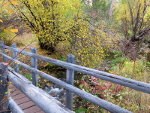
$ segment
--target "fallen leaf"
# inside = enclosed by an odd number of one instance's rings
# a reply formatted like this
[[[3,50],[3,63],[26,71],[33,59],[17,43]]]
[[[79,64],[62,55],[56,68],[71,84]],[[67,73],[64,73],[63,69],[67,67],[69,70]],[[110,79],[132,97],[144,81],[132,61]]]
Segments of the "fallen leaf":
[[[11,3],[15,5],[19,5],[20,4],[16,1],[11,1]]]
[[[11,32],[18,32],[18,29],[10,29]]]

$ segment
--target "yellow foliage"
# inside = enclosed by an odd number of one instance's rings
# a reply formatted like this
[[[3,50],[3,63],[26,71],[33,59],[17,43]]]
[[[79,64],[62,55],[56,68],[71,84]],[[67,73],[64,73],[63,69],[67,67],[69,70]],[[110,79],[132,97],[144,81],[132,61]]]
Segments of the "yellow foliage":
[[[7,3],[2,3],[2,5],[7,6],[9,4]]]
[[[28,0],[18,0],[20,4],[20,8],[18,5],[18,7],[21,12],[17,12],[21,14],[19,15],[25,14],[24,20],[25,18],[27,23],[34,32],[38,38],[40,46],[43,48],[53,52],[57,50],[61,50],[61,47],[65,49],[65,47],[60,45],[61,42],[68,42],[71,44],[66,44],[65,46],[69,46],[71,47],[66,47],[67,49],[69,48],[69,54],[71,53],[75,55],[78,61],[82,65],[90,67],[95,67],[99,66],[103,59],[105,55],[104,50],[105,52],[104,48],[108,45],[104,45],[104,41],[111,42],[108,37],[106,33],[105,34],[103,30],[95,30],[96,34],[95,35],[91,34],[89,22],[87,21],[86,17],[83,12],[81,1],[82,0]],[[23,4],[26,3],[27,5]],[[97,33],[100,32],[99,34]]]
[[[20,4],[16,1],[12,1],[10,2],[14,5],[18,5]]]
[[[11,45],[12,43],[12,39],[15,35],[16,34],[12,32],[11,33],[9,29],[4,29],[4,32],[0,32],[0,39],[4,41],[6,45]]]
[[[150,5],[149,7],[150,0],[127,0],[127,1],[123,3],[121,2],[117,5],[115,7],[116,14],[115,15],[115,19],[116,19],[118,24],[120,25],[122,30],[121,30],[124,34],[127,39],[128,37],[128,39],[134,35],[138,34],[138,33],[146,28],[150,25]]]
[[[8,30],[4,29],[4,33],[5,32]]]
[[[18,32],[18,29],[10,29],[10,31],[15,33]]]
[[[15,12],[12,10],[7,11],[12,14],[13,13]]]
[[[3,23],[3,20],[0,19],[0,23]]]
[[[10,32],[17,33],[18,31],[18,29],[4,29],[4,32]]]

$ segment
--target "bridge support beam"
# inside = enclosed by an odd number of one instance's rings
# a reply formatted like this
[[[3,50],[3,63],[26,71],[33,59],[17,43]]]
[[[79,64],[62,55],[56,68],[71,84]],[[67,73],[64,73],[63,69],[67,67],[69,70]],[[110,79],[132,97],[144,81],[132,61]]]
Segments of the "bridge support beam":
[[[5,65],[2,63],[0,63],[0,112],[5,113],[10,113],[9,107],[7,106],[9,106],[8,103],[8,80],[7,69],[7,65]]]
[[[73,102],[73,93],[71,91],[67,90],[66,91],[66,107],[70,109],[71,110],[72,110]],[[67,69],[66,80],[67,83],[71,85],[74,85],[74,72],[75,74],[74,70],[70,69]],[[73,55],[68,55],[67,58],[67,62],[69,63],[73,63],[74,65],[75,61],[75,56]]]
[[[16,51],[12,50],[12,58],[13,58],[17,60],[18,60],[18,53]],[[16,71],[18,74],[19,72],[19,66],[16,62],[14,65],[15,72]],[[14,48],[17,48],[16,44],[12,44],[13,49]]]
[[[5,50],[4,43],[3,41],[0,41],[0,46],[1,52],[5,54]],[[5,57],[4,55],[2,60],[4,61],[2,62],[7,62],[7,59]]]

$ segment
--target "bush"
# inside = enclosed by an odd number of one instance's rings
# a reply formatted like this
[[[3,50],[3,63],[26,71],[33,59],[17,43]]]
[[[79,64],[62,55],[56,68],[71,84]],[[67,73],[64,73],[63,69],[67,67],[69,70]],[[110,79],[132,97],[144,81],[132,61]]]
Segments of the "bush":
[[[142,81],[148,83],[149,83],[150,78],[149,74],[150,75],[149,67],[147,66],[149,66],[149,62],[145,62],[147,61],[144,59],[140,59],[135,61],[127,60],[123,61],[125,62],[121,62],[117,64],[112,67],[110,73],[118,75],[122,75],[122,76],[136,80]],[[125,94],[123,98],[124,102],[120,105],[122,106],[129,110],[130,110],[134,112],[138,112],[143,113],[141,112],[148,113],[150,112],[148,112],[149,110],[149,106],[148,108],[149,103],[150,102],[146,101],[150,99],[149,95],[145,94],[144,93],[129,89],[130,88],[125,88],[124,92]]]
[[[102,80],[95,77],[85,75],[82,78],[79,86],[81,89],[91,93],[99,97],[122,107],[129,110],[129,111],[143,113],[149,113],[149,107],[148,109],[149,104],[148,100],[150,99],[149,95],[131,89],[118,85],[108,82]],[[114,62],[112,61],[114,67],[112,67],[110,73],[118,75],[120,75],[134,79],[135,79],[146,82],[148,83],[150,71],[149,73],[147,65],[149,65],[144,61],[146,60],[141,59],[134,62],[129,60],[130,59],[118,57]],[[91,103],[85,100],[80,100],[82,99],[78,98],[76,100],[80,106],[81,104],[82,106],[77,109],[77,112],[81,111],[86,112],[93,112],[97,113],[98,112],[107,113],[106,111]]]
[[[32,81],[32,75],[29,73],[28,73],[24,76],[30,81]]]
[[[0,33],[0,39],[2,42],[3,40],[6,45],[11,45],[13,42],[13,36],[14,38],[16,34],[14,32],[10,32],[10,30],[1,30]]]
[[[92,76],[88,76],[87,75],[83,76],[79,87],[83,90],[84,90],[93,94],[102,99],[109,101],[118,105],[122,106],[124,105],[119,103],[123,103],[124,99],[123,98],[125,97],[126,93],[124,91],[125,88],[122,86],[118,85],[108,82],[102,80],[98,78]],[[78,100],[78,104],[82,104],[79,106],[83,106],[82,107],[77,109],[77,111],[84,110],[85,110],[86,113],[92,112],[93,113],[106,113],[104,109],[102,109],[99,107],[91,103],[86,100],[79,101],[77,98],[76,101]]]
[[[131,78],[135,79],[142,80],[141,78],[144,76],[147,76],[148,75],[148,71],[146,70],[148,70],[147,63],[146,64],[145,60],[130,61],[131,60],[124,60],[124,62],[119,63],[111,68],[112,71],[119,75],[120,75]]]

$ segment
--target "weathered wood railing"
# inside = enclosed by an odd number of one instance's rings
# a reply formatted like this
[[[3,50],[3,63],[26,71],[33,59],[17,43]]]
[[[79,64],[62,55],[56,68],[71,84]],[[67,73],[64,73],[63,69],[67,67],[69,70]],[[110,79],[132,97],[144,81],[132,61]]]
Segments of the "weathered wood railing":
[[[46,113],[74,113],[61,104],[61,103],[51,96],[49,95],[39,88],[34,86],[30,81],[23,76],[15,72],[11,67],[7,67],[8,68],[7,75],[9,79],[13,84],[14,85],[27,96],[34,102]],[[9,101],[7,102],[6,100],[5,105],[7,105],[7,107],[4,108],[8,108],[8,103],[9,105],[10,103],[10,107],[13,113],[23,113],[23,111],[21,109],[14,101],[11,97],[9,97]],[[2,64],[1,63],[1,67],[6,67],[6,66]],[[5,109],[2,111],[5,113],[4,110],[7,110]],[[4,89],[6,89],[5,87]],[[6,76],[5,77],[6,79]],[[13,111],[14,110],[16,111]]]
[[[7,94],[8,90],[8,84],[7,73],[6,72],[7,70],[4,65],[3,68],[0,64],[0,112],[4,112],[5,113],[4,111],[8,111],[8,100],[7,102],[8,92]]]
[[[116,105],[106,101],[93,95],[82,90],[73,86],[74,76],[74,71],[80,72],[99,78],[103,80],[109,81],[124,86],[140,91],[150,94],[150,84],[134,80],[120,76],[108,73],[85,67],[74,64],[74,56],[70,55],[68,57],[68,62],[65,62],[47,57],[46,57],[36,54],[36,51],[32,49],[32,53],[30,52],[23,51],[19,49],[16,48],[16,46],[10,47],[3,44],[3,42],[0,42],[0,44],[2,52],[0,53],[3,57],[3,61],[8,61],[5,59],[8,59],[16,62],[16,66],[15,70],[18,71],[19,71],[19,69],[18,65],[19,65],[31,71],[33,76],[33,84],[36,85],[38,80],[37,79],[37,74],[45,78],[54,83],[63,87],[67,90],[66,105],[69,109],[72,109],[72,102],[73,93],[78,95],[83,98],[113,113],[131,113],[131,112]],[[64,82],[39,70],[37,68],[37,60],[41,60],[61,66],[67,69],[67,75],[66,82]],[[21,53],[20,52],[25,55],[30,56],[32,59],[32,66],[30,66],[21,62],[17,60],[17,53]],[[5,49],[11,50],[11,51],[15,52],[15,54],[13,58],[7,55],[6,56]]]

